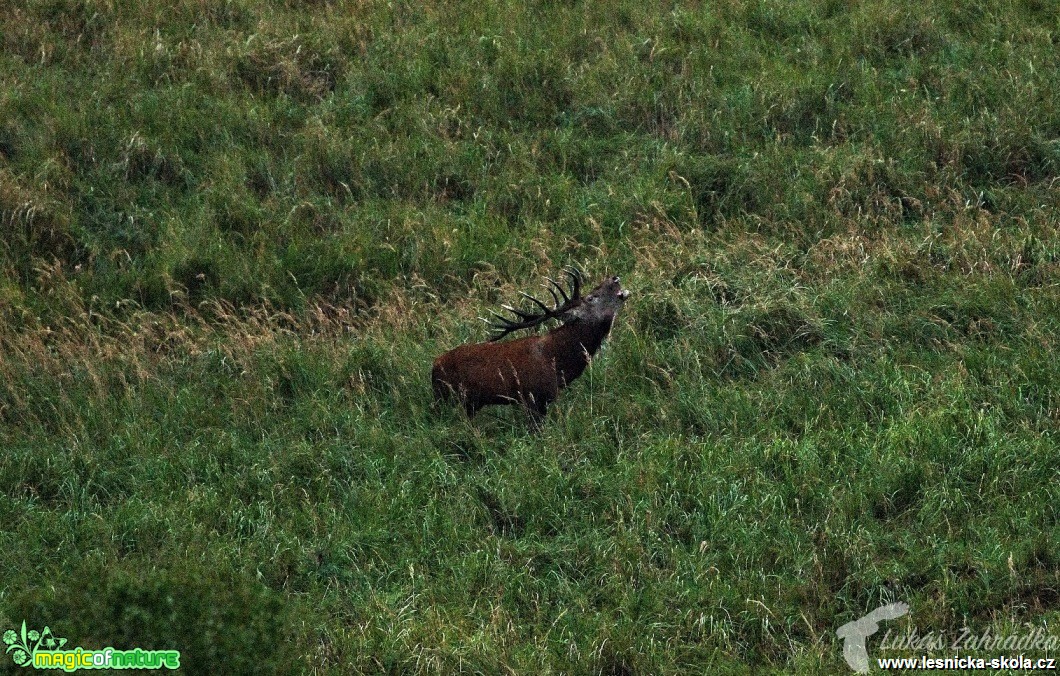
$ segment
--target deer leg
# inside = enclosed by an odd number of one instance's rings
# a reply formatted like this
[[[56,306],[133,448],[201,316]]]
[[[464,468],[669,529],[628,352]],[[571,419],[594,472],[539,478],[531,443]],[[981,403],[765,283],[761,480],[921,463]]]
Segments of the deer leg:
[[[539,432],[543,429],[543,425],[547,414],[547,407],[549,402],[545,398],[538,399],[530,398],[524,405],[524,409],[527,413],[529,417],[531,426],[535,432]]]
[[[465,398],[463,402],[463,406],[468,418],[473,418],[479,409],[480,407],[478,404],[470,399]]]

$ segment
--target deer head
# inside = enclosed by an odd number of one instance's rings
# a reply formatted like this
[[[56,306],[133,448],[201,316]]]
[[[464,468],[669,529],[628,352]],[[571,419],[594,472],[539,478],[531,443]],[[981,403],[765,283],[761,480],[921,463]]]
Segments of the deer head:
[[[553,307],[549,307],[539,299],[524,292],[519,293],[536,307],[530,311],[521,310],[509,305],[501,305],[518,319],[513,320],[491,312],[496,321],[489,323],[492,330],[490,341],[495,342],[515,331],[536,327],[552,319],[557,319],[565,324],[580,321],[595,322],[604,320],[611,321],[629,295],[629,291],[621,289],[619,277],[615,276],[602,282],[585,296],[580,295],[584,277],[576,268],[568,266],[563,269],[571,284],[569,291],[564,289],[555,279],[548,277],[547,289],[553,300]]]

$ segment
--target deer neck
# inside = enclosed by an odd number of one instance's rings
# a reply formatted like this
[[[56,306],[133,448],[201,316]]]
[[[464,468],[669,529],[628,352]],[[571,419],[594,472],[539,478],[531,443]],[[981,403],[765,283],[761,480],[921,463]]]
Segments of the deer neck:
[[[562,387],[581,375],[588,365],[592,357],[600,348],[612,325],[614,317],[608,316],[595,321],[579,321],[566,324],[554,330],[547,336],[545,350],[549,358],[555,363]]]

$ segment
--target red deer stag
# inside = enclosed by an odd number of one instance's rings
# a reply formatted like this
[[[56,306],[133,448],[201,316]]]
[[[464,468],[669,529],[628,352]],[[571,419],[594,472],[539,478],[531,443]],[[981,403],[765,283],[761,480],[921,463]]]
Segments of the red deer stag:
[[[525,407],[536,426],[545,415],[548,407],[561,390],[582,374],[608,334],[618,311],[623,305],[630,292],[621,288],[619,277],[612,277],[602,282],[586,296],[581,296],[582,276],[576,269],[566,268],[562,271],[571,279],[570,294],[554,280],[548,277],[554,307],[550,308],[535,297],[520,293],[536,307],[533,312],[502,306],[518,319],[512,320],[491,312],[497,321],[491,324],[493,334],[489,342],[460,346],[438,357],[433,364],[432,383],[436,398],[440,400],[456,396],[471,417],[482,407],[503,404],[517,404]],[[558,319],[563,323],[547,333],[505,342],[495,342],[515,331],[535,327],[551,319]]]

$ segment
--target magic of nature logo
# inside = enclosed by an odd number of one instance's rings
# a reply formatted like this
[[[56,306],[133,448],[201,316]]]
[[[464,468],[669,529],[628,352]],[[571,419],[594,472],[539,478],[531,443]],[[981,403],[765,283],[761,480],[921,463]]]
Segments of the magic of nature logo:
[[[124,650],[108,647],[100,649],[87,649],[80,647],[65,649],[68,639],[55,636],[47,625],[43,630],[29,629],[23,620],[20,631],[9,629],[3,633],[3,641],[10,656],[15,665],[40,669],[61,669],[67,673],[83,669],[177,669],[180,665],[180,652],[176,650],[146,650],[139,648]]]

